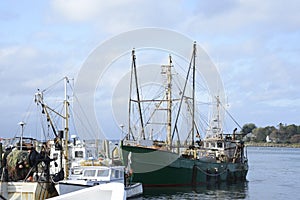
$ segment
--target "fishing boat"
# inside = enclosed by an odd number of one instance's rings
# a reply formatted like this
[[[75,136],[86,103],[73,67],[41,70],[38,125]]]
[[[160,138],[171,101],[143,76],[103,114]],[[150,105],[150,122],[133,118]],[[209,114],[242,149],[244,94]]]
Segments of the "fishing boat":
[[[39,148],[38,141],[31,138],[23,137],[19,137],[17,138],[13,138],[18,140],[17,144],[13,146],[7,146],[2,152],[2,140],[0,144],[1,166],[1,172],[0,193],[1,199],[28,199],[39,200],[48,198],[53,197],[58,195],[53,183],[52,178],[57,180],[57,177],[50,177],[49,166],[50,168],[50,163],[54,161],[47,154],[44,148]],[[3,158],[2,157],[2,153],[3,151]]]
[[[44,199],[53,197],[58,195],[54,185],[54,182],[64,179],[68,172],[68,132],[68,120],[69,116],[68,111],[68,101],[65,86],[65,98],[64,103],[65,109],[64,115],[58,112],[45,103],[43,91],[38,90],[38,91],[35,95],[34,101],[41,109],[43,117],[46,116],[46,119],[48,127],[53,133],[52,140],[48,140],[44,141],[31,138],[24,137],[23,133],[25,122],[20,122],[22,130],[21,133],[21,137],[14,137],[14,138],[1,141],[1,149],[3,142],[5,147],[3,158],[1,161],[1,196],[5,199]],[[50,113],[57,115],[65,120],[66,125],[64,130],[57,130]],[[54,141],[52,145],[58,153],[55,158],[50,154],[51,150],[51,141]],[[61,80],[64,80],[66,86],[69,80],[66,76]],[[55,166],[59,166],[57,171],[53,173],[52,167],[58,168]],[[66,140],[62,137],[65,133]],[[67,159],[63,159],[64,156]]]
[[[58,182],[55,186],[60,196],[62,195],[94,186],[99,185],[110,183],[120,183],[124,184],[124,188],[127,198],[130,198],[142,195],[143,193],[143,187],[141,183],[132,183],[128,178],[127,173],[125,173],[125,166],[82,166],[80,167],[73,168],[68,180],[63,180]]]
[[[195,93],[196,91],[196,43],[194,43],[189,66],[184,80],[182,86],[177,89],[177,97],[173,97],[173,90],[176,83],[173,82],[174,68],[172,56],[169,56],[169,63],[166,65],[162,65],[162,75],[165,81],[161,98],[159,99],[152,97],[148,99],[142,99],[138,79],[135,50],[132,51],[132,58],[130,87],[128,132],[120,144],[122,151],[124,165],[130,163],[133,174],[133,181],[138,182],[142,182],[144,187],[159,186],[191,186],[223,182],[245,181],[248,170],[248,162],[244,143],[239,136],[236,128],[231,134],[225,134],[221,126],[222,121],[220,111],[223,104],[215,93],[213,97],[214,103],[214,110],[211,120],[207,123],[206,134],[201,136],[200,131],[200,125],[196,123],[197,119],[196,104],[197,102]],[[180,135],[181,130],[179,126],[182,123],[187,132],[185,140]],[[155,112],[160,112],[159,117],[163,111],[165,119],[160,118],[155,122],[153,118]],[[185,122],[179,122],[183,110],[187,110],[188,112]],[[164,131],[165,133],[164,138],[154,138],[155,132]],[[156,130],[149,128],[150,124],[160,124],[163,128]],[[142,105],[152,101],[154,106],[153,110],[149,109],[149,105]],[[139,116],[133,119],[132,112],[135,105],[135,112]],[[146,116],[147,111],[143,110],[143,108],[150,110]],[[132,125],[133,121],[138,124]]]
[[[122,183],[113,182],[111,183],[107,183],[94,186],[78,190],[55,197],[51,198],[51,200],[80,200],[84,198],[86,199],[93,200],[99,200],[97,199],[106,200],[125,200],[126,198],[126,194],[124,188],[124,184]]]

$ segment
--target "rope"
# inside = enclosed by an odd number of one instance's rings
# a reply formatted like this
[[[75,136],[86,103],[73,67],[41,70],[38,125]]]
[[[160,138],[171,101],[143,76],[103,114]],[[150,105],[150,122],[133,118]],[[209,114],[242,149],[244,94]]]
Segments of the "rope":
[[[48,87],[42,90],[41,92],[44,93],[49,91],[47,90],[49,90],[59,83],[65,79],[65,77],[62,78]]]
[[[216,174],[212,174],[208,173],[200,168],[199,166],[195,165],[193,166],[195,167],[199,170],[204,174],[206,175],[215,177],[223,174],[227,172],[227,168],[228,164],[227,164],[224,170],[220,173]]]

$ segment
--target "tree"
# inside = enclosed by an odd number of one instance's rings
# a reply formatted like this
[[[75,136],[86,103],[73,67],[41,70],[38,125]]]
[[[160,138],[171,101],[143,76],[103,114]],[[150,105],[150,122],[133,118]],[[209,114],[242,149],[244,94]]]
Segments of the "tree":
[[[281,135],[279,131],[280,130],[274,129],[276,130],[273,130],[269,136],[271,137],[269,138],[275,142],[279,142],[281,139]]]
[[[300,134],[295,134],[297,135],[293,135],[289,141],[292,143],[300,143]]]
[[[296,134],[297,134],[297,126],[294,124],[290,124],[292,125],[288,125],[285,130],[287,135],[290,137],[291,137]]]
[[[255,128],[252,132],[255,137],[254,136],[254,141],[257,142],[265,142],[266,140],[267,132],[266,134],[265,128]]]
[[[280,123],[276,126],[256,127],[256,125],[252,123],[247,123],[249,124],[245,124],[242,128],[241,133],[244,134],[252,133],[251,137],[244,137],[244,140],[247,141],[251,140],[255,142],[265,142],[267,135],[273,142],[282,143],[300,143],[300,126],[298,126],[294,124],[288,125],[281,123]]]
[[[245,124],[242,128],[241,133],[243,134],[247,134],[252,132],[254,128],[255,130],[257,128],[255,124],[253,123],[247,123],[249,124]]]

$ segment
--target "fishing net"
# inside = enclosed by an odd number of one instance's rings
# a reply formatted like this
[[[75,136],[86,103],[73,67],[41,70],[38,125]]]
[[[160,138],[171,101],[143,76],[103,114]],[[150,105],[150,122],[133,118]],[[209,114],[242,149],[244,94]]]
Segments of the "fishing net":
[[[16,181],[25,179],[30,170],[29,161],[29,152],[27,151],[23,151],[14,149],[7,157],[7,168],[9,176],[9,177],[12,181]]]

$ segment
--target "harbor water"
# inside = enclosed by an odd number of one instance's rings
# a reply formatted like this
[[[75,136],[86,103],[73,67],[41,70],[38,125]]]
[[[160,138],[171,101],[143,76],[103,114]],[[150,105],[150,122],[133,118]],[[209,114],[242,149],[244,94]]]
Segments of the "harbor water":
[[[264,147],[247,147],[247,151],[249,162],[249,170],[246,182],[231,184],[207,185],[194,188],[157,188],[145,189],[145,193],[143,197],[139,197],[138,199],[149,200],[153,200],[157,199],[161,200],[166,199],[240,199],[249,199],[253,200],[268,199],[276,200],[289,199],[300,199],[300,148],[286,148]]]

